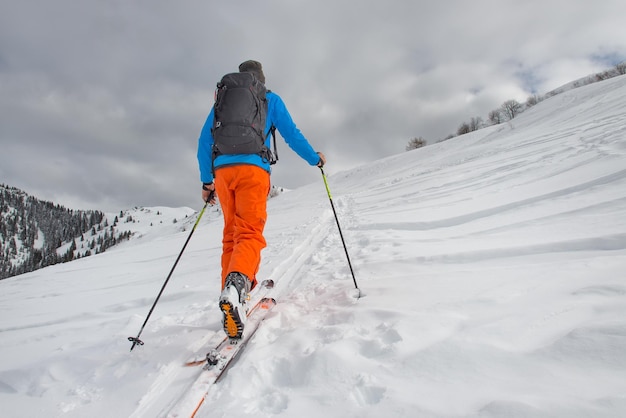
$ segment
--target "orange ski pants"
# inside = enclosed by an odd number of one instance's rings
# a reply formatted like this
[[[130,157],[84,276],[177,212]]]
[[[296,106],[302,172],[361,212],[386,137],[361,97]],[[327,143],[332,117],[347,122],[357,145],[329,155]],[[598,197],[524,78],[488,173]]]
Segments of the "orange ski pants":
[[[223,241],[223,249],[221,261],[222,271],[222,288],[224,287],[226,276],[231,272],[238,272],[246,275],[252,283],[253,288],[256,284],[256,275],[258,271],[261,259],[261,250],[267,245],[263,233],[267,217],[266,205],[270,187],[270,174],[262,168],[252,165],[239,165],[217,168],[215,172],[215,188],[222,208],[224,220]]]

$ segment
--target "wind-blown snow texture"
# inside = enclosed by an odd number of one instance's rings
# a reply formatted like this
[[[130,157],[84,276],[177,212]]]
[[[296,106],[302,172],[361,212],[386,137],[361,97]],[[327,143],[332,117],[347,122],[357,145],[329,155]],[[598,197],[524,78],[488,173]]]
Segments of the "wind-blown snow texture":
[[[625,417],[626,410],[626,75],[551,97],[509,122],[328,177],[363,299],[351,298],[353,284],[321,177],[319,182],[270,200],[267,242],[259,278],[274,278],[279,303],[225,379],[213,388],[198,415],[205,417],[285,416],[291,417]],[[0,281],[0,401],[3,417],[165,417],[200,371],[180,365],[220,330],[218,265],[222,222],[214,208],[201,222],[142,336],[146,344],[130,353],[127,337],[136,334],[189,232],[193,216],[187,218],[187,231],[150,233],[103,254]]]

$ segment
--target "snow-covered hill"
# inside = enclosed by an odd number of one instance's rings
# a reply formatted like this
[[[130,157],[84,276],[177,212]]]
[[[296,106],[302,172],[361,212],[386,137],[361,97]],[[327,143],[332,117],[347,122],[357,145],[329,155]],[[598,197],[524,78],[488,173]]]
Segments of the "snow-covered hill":
[[[348,172],[332,173],[332,155],[328,167],[330,186],[363,298],[350,298],[353,284],[322,180],[270,200],[266,248],[259,277],[275,279],[278,304],[227,377],[210,392],[199,417],[289,416],[293,417],[626,417],[626,88],[625,75],[556,95],[529,109],[513,121],[379,161]],[[203,218],[143,334],[145,345],[130,352],[127,337],[136,334],[190,231],[173,230],[131,241],[101,254],[0,282],[0,400],[3,417],[166,417],[199,371],[181,366],[184,360],[221,329],[218,305],[221,220],[217,211]]]

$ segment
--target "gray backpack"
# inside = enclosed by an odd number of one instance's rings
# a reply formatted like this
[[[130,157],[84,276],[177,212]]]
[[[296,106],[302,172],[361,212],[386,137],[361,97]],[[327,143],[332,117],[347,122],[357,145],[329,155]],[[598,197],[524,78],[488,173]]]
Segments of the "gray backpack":
[[[212,134],[214,139],[213,152],[213,159],[219,155],[248,154],[258,154],[272,165],[278,160],[265,144],[266,137],[265,132],[268,105],[266,95],[267,91],[265,86],[251,72],[227,73],[217,85],[215,96],[214,115]],[[274,136],[274,127],[270,130]]]

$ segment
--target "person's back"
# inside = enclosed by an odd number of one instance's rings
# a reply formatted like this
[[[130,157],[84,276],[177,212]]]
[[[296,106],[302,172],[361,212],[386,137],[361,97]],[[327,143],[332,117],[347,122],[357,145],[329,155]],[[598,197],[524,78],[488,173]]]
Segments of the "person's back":
[[[271,150],[271,137],[269,133],[272,127],[276,128],[289,146],[302,158],[311,165],[317,165],[320,160],[320,156],[311,146],[294,122],[282,98],[274,92],[268,91],[266,95],[267,101],[267,113],[265,129],[266,137],[265,144],[267,148]],[[214,139],[211,131],[214,124],[214,109],[211,109],[201,133],[199,141],[198,157],[202,183],[209,183],[213,182],[213,170],[223,166],[249,164],[258,166],[271,173],[271,161],[257,154],[250,154],[218,155],[213,160],[213,151]]]

